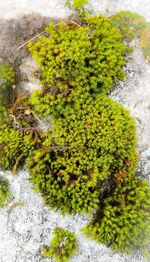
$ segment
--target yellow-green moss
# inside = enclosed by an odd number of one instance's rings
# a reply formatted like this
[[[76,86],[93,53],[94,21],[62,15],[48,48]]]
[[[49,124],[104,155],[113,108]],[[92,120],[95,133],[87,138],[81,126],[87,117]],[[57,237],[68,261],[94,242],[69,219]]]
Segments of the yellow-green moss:
[[[120,170],[133,173],[137,160],[136,145],[135,124],[133,119],[129,116],[129,112],[120,105],[104,95],[96,95],[93,100],[93,96],[87,96],[83,95],[77,98],[72,107],[68,106],[62,108],[60,113],[51,119],[53,125],[52,129],[43,135],[43,142],[41,148],[34,153],[29,159],[27,163],[31,176],[31,180],[35,185],[36,189],[41,192],[45,200],[46,204],[53,208],[60,208],[62,212],[69,212],[73,213],[80,212],[89,212],[98,207],[102,183],[110,177]]]
[[[70,260],[73,255],[77,253],[77,241],[76,237],[74,233],[63,229],[58,227],[54,229],[53,234],[55,234],[51,242],[50,247],[46,248],[47,247],[43,247],[42,252],[44,256],[49,257],[53,257],[56,261],[57,262],[66,262],[70,261]]]
[[[15,175],[18,166],[22,164],[26,158],[40,142],[40,131],[35,127],[36,121],[32,114],[27,95],[16,100],[12,107],[12,108],[3,111],[3,117],[0,118],[0,164],[3,169],[13,169]]]
[[[143,255],[148,255],[149,248],[150,234],[150,192],[147,180],[140,180],[136,177],[129,177],[124,173],[121,172],[116,175],[115,179],[116,185],[115,189],[110,189],[110,192],[104,193],[106,194],[105,198],[101,200],[100,207],[96,214],[94,216],[90,223],[86,225],[83,231],[85,235],[95,240],[100,243],[102,243],[116,251],[120,253],[124,253],[129,254],[133,252],[138,249],[142,251]]]
[[[7,204],[8,202],[8,198],[11,194],[9,189],[9,185],[7,181],[1,178],[0,179],[0,208],[4,208]]]
[[[41,117],[44,110],[44,115],[51,113],[53,109],[53,106],[62,104],[71,103],[74,99],[74,90],[76,90],[76,96],[88,91],[91,95],[94,93],[109,93],[113,84],[118,80],[124,79],[125,74],[122,68],[125,63],[125,58],[127,47],[123,44],[121,35],[116,28],[111,25],[108,18],[101,16],[95,17],[87,17],[84,22],[79,26],[70,22],[65,23],[61,22],[57,27],[51,22],[46,30],[48,37],[42,36],[35,42],[31,42],[29,45],[29,49],[39,65],[40,69],[40,79],[43,87],[43,91],[34,92],[33,100],[31,100],[36,113],[39,113]],[[70,93],[72,93],[72,95],[67,98]]]
[[[6,63],[2,63],[1,65],[0,63],[0,109],[3,106],[9,105],[10,101],[11,102],[13,95],[13,90],[12,86],[13,86],[15,80],[14,79],[14,72],[13,67]]]
[[[145,18],[138,14],[130,12],[131,11],[122,11],[112,16],[110,19],[112,23],[112,25],[116,26],[119,29],[123,35],[125,40],[130,41],[135,38],[138,38],[139,40],[139,45],[141,46],[143,53],[144,57],[149,61],[150,61],[150,23],[147,22]]]

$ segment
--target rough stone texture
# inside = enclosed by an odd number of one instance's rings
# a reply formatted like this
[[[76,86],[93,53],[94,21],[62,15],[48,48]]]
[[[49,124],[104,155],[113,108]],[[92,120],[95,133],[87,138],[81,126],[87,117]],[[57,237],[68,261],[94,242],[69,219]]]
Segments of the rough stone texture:
[[[3,14],[7,13],[6,12],[6,11],[2,12],[1,5],[3,1],[0,1],[0,57],[6,58],[14,62],[14,60],[21,58],[26,54],[26,48],[23,48],[19,50],[18,49],[22,44],[30,39],[37,34],[41,32],[47,23],[53,19],[46,17],[44,17],[37,13],[33,13],[29,15],[24,15],[20,17],[14,18],[16,17],[12,18],[7,19],[7,20],[3,18]],[[16,13],[11,13],[14,14]]]
[[[90,0],[90,5],[96,13],[102,12],[106,14],[104,15],[110,14],[108,15],[124,10],[128,10],[134,12],[136,12],[144,16],[149,22],[150,20],[150,11],[149,13],[150,8],[150,4],[149,0],[111,0]]]
[[[111,95],[113,99],[125,105],[125,107],[129,108],[133,116],[136,117],[137,122],[138,144],[138,149],[141,151],[150,147],[150,127],[149,123],[150,117],[150,64],[144,60],[141,50],[137,47],[131,56],[132,60],[127,63],[125,69],[127,76],[124,82],[119,82],[115,87],[114,91]]]
[[[52,231],[54,227],[61,226],[77,233],[79,244],[79,253],[72,258],[71,262],[136,262],[145,261],[138,252],[132,256],[120,255],[112,252],[104,246],[96,244],[95,242],[85,238],[80,232],[80,229],[89,221],[89,217],[79,215],[62,217],[59,212],[50,211],[43,205],[41,197],[32,190],[32,185],[27,181],[28,176],[27,172],[22,169],[16,177],[12,176],[10,172],[5,172],[0,171],[0,176],[6,176],[10,183],[13,199],[7,208],[0,210],[0,262],[46,262],[54,260],[44,258],[41,253],[41,246],[49,243],[52,237]],[[26,0],[22,1],[18,0],[0,0],[0,55],[15,57],[23,54],[21,53],[16,53],[17,47],[42,30],[48,18],[43,18],[39,15],[35,14],[29,16],[28,14],[32,12],[51,17],[68,17],[71,13],[64,5],[65,0]],[[137,121],[138,145],[138,150],[140,154],[140,159],[138,171],[140,175],[150,180],[150,127],[149,123],[150,117],[150,64],[144,61],[140,50],[138,46],[132,55],[133,60],[129,61],[125,69],[127,73],[127,77],[124,81],[117,84],[114,91],[111,96],[131,110],[132,115],[136,117]],[[113,13],[120,10],[129,10],[143,14],[150,22],[150,0],[91,0],[90,3],[95,12]],[[20,88],[30,91],[37,87],[40,84],[33,78],[32,73],[34,69],[34,62],[30,59],[24,59],[20,69],[20,73],[23,82],[20,84]],[[12,204],[22,200],[26,205],[12,208]],[[40,123],[42,129],[46,129],[47,121]],[[23,19],[21,15],[27,14]],[[109,8],[109,12],[105,11]]]
[[[70,16],[71,12],[67,7],[66,9],[65,4],[66,0],[26,0],[22,1],[18,0],[1,0],[0,3],[0,14],[1,18],[8,19],[18,17],[22,15],[34,13],[39,13],[44,16],[56,18],[65,17]],[[98,12],[113,13],[117,11],[124,10],[132,10],[133,12],[137,12],[144,16],[150,21],[149,7],[150,3],[149,0],[94,0],[90,0],[90,7],[92,7],[94,11],[98,13]]]

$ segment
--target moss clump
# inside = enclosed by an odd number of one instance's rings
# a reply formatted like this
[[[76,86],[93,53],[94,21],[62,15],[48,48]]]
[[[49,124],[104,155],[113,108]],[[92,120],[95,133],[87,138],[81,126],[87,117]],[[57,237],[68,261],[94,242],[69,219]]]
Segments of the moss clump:
[[[13,95],[13,89],[12,87],[14,83],[14,71],[12,67],[8,64],[6,63],[2,63],[4,64],[0,64],[0,109],[3,106],[9,105],[10,101],[11,102]]]
[[[29,97],[25,96],[20,98],[13,104],[12,108],[4,111],[3,119],[1,117],[0,128],[0,164],[3,169],[10,169],[14,168],[14,173],[16,173],[17,166],[24,163],[25,158],[31,153],[40,142],[40,132],[35,126],[36,121],[31,112],[29,105],[28,98]]]
[[[129,116],[129,112],[106,96],[111,89],[113,84],[119,79],[123,79],[124,75],[122,67],[125,63],[125,54],[128,50],[122,42],[123,38],[129,42],[135,35],[124,19],[120,21],[121,25],[115,24],[115,17],[107,18],[99,17],[85,17],[78,23],[62,23],[55,27],[52,23],[46,31],[51,37],[40,37],[38,41],[30,44],[29,48],[40,67],[40,77],[44,90],[35,91],[30,100],[34,110],[41,118],[51,114],[52,129],[43,134],[41,146],[27,161],[27,166],[31,174],[31,180],[35,185],[36,190],[42,194],[46,204],[52,208],[59,209],[64,213],[86,212],[91,213],[95,208],[97,211],[91,223],[84,229],[87,236],[92,236],[92,238],[111,247],[119,252],[130,252],[137,248],[145,246],[149,240],[148,229],[149,200],[140,199],[140,194],[145,196],[149,199],[149,191],[145,181],[139,181],[135,176],[137,160],[135,126],[134,120]],[[141,31],[139,22],[134,20],[134,25],[137,31]],[[117,33],[116,25],[123,35]],[[145,222],[141,223],[145,212]],[[146,231],[140,235],[145,225]],[[143,245],[137,241],[138,235]],[[140,226],[137,232],[135,225]],[[137,15],[134,19],[141,19]],[[130,230],[130,223],[133,230]]]
[[[19,130],[14,130],[13,128],[9,128],[6,123],[3,127],[0,128],[0,146],[1,144],[0,153],[0,164],[3,169],[12,169],[13,167],[15,168],[14,171],[16,170],[16,164],[18,167],[18,163],[19,165],[24,162],[26,156],[27,156],[33,151],[34,147],[34,141],[32,136],[30,132],[26,135],[25,135]]]
[[[81,15],[81,14],[85,16],[85,11],[89,12],[85,9],[84,5],[85,6],[86,3],[87,5],[89,1],[87,0],[76,0],[70,1],[72,0],[67,0],[65,5],[69,7],[69,8],[73,8],[74,10],[78,11],[78,14]]]
[[[47,204],[53,208],[59,208],[64,212],[69,212],[73,213],[80,212],[91,212],[93,208],[97,208],[99,201],[100,189],[103,182],[120,170],[129,172],[133,172],[135,168],[137,160],[137,156],[135,148],[136,144],[135,127],[134,120],[129,116],[129,112],[120,105],[104,95],[97,95],[93,101],[93,97],[89,96],[85,99],[84,95],[76,101],[72,107],[68,106],[63,109],[63,117],[53,117],[53,126],[52,130],[45,133],[44,137],[44,141],[41,148],[28,160],[27,165],[31,173],[31,181],[36,184],[36,189],[41,192],[44,197]]]
[[[0,208],[4,208],[7,204],[8,198],[11,194],[9,190],[9,186],[7,181],[0,179]]]
[[[115,24],[115,17],[107,18],[102,16],[94,17],[86,16],[84,12],[78,21],[63,22],[58,25],[50,24],[46,30],[47,35],[39,37],[38,41],[29,43],[29,49],[39,65],[40,71],[40,78],[43,88],[32,95],[31,99],[27,96],[23,97],[16,101],[12,107],[4,111],[0,120],[0,163],[5,168],[13,168],[14,174],[18,166],[26,161],[26,166],[30,173],[30,181],[35,185],[35,189],[42,194],[46,204],[51,208],[59,209],[64,213],[86,212],[91,214],[95,208],[96,214],[85,230],[87,237],[91,234],[92,238],[106,244],[119,252],[127,252],[134,249],[130,248],[131,240],[134,247],[140,248],[141,244],[137,242],[137,238],[141,239],[144,246],[148,239],[148,232],[149,192],[145,181],[139,181],[135,176],[137,161],[135,124],[128,111],[107,96],[116,81],[123,79],[125,75],[122,68],[125,63],[125,54],[129,50],[123,42],[123,37],[119,30],[131,39],[132,32],[125,23],[125,29]],[[51,129],[42,134],[38,131],[35,113],[41,117],[50,116]],[[59,246],[56,250],[53,246],[43,252],[48,255],[53,255],[62,262],[68,255],[59,242]],[[147,227],[142,237],[143,226]],[[85,3],[85,1],[74,1],[74,3]],[[56,240],[61,239],[62,231],[59,236]],[[134,228],[138,224],[138,231]],[[138,28],[139,24],[133,23]],[[145,218],[144,223],[140,222]]]
[[[129,42],[130,41],[135,38],[137,38],[139,39],[139,43],[141,47],[145,58],[150,61],[150,23],[147,22],[145,18],[138,14],[130,12],[131,11],[122,11],[114,15],[110,18],[111,20],[112,25],[117,27],[119,29],[123,36],[125,40]]]
[[[70,261],[71,256],[77,253],[77,240],[75,234],[69,231],[58,227],[54,229],[53,234],[55,234],[54,238],[52,240],[49,248],[45,248],[45,247],[42,249],[43,255],[47,257],[55,257],[53,258],[57,261],[55,262],[65,262]]]
[[[5,124],[6,125],[1,126],[0,131],[0,143],[1,147],[0,154],[0,161],[1,167],[5,169],[9,169],[13,167],[15,164],[17,159],[23,151],[22,143],[23,137],[22,133],[17,130],[15,130],[12,128],[7,128],[9,127]]]
[[[77,10],[81,10],[81,9],[84,5],[88,3],[88,0],[76,0],[70,1],[72,0],[67,0],[66,2],[66,6],[67,4],[70,8],[71,6],[71,4],[72,4],[74,9]],[[70,2],[74,2],[72,3]]]
[[[109,192],[106,197],[102,200],[100,204],[100,208],[94,216],[92,220],[83,230],[86,236],[87,236],[121,253],[125,253],[129,254],[138,249],[142,250],[144,256],[148,250],[148,243],[150,240],[150,192],[147,180],[140,180],[136,177],[130,177],[123,173],[118,173],[115,178],[116,185],[115,190]]]
[[[48,37],[41,36],[36,42],[31,42],[29,45],[29,49],[36,60],[40,67],[40,79],[43,87],[43,91],[40,95],[40,99],[33,102],[35,108],[35,112],[41,112],[38,107],[42,108],[44,102],[50,105],[48,112],[48,114],[55,103],[59,104],[62,99],[66,104],[66,97],[74,90],[80,93],[87,91],[92,94],[95,93],[108,93],[111,89],[112,85],[119,79],[123,79],[125,75],[122,68],[125,63],[125,54],[127,50],[126,46],[122,42],[122,37],[118,30],[110,24],[109,19],[102,16],[96,17],[87,17],[84,22],[79,25],[69,22],[66,23],[62,22],[56,27],[52,22],[46,30]]]

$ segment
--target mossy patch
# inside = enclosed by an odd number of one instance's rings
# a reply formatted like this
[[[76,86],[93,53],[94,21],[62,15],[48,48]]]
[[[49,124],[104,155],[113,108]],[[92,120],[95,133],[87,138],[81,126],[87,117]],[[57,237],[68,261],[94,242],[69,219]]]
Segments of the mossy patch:
[[[12,102],[13,96],[13,85],[15,81],[14,72],[13,67],[6,63],[2,63],[1,65],[0,63],[0,109],[3,106],[7,106]]]
[[[0,179],[0,208],[3,208],[7,205],[9,196],[11,195],[11,193],[9,189],[9,185],[7,181],[1,178]]]
[[[57,261],[55,262],[66,262],[70,261],[71,257],[75,254],[77,253],[77,241],[76,237],[74,233],[67,230],[65,230],[62,228],[56,227],[53,232],[54,236],[52,240],[49,248],[43,247],[42,252],[44,256],[49,257],[55,257],[53,258]]]
[[[43,86],[43,92],[35,93],[32,103],[35,109],[35,112],[41,114],[44,110],[44,114],[43,116],[52,112],[53,106],[62,104],[71,103],[74,99],[75,91],[79,95],[85,92],[94,93],[103,93],[107,94],[111,89],[114,83],[118,80],[124,79],[125,74],[122,68],[125,64],[125,58],[127,47],[123,44],[121,35],[117,29],[110,24],[109,19],[101,15],[97,17],[88,17],[78,25],[71,22],[66,23],[62,22],[56,26],[52,23],[47,27],[46,31],[48,35],[47,37],[43,36],[39,37],[38,41],[29,43],[29,49],[32,53],[33,58],[35,58],[40,68],[40,79]]]
[[[31,176],[31,180],[35,185],[36,189],[41,192],[45,200],[46,204],[53,208],[60,208],[62,212],[68,212],[72,213],[81,212],[87,212],[91,213],[93,209],[98,207],[101,190],[103,182],[108,179],[121,170],[130,173],[134,172],[137,161],[135,127],[134,120],[129,116],[129,112],[120,105],[104,95],[95,96],[95,98],[88,96],[85,101],[85,94],[77,99],[72,107],[68,106],[63,109],[63,117],[54,117],[52,123],[54,128],[42,135],[44,139],[41,148],[32,155],[27,162],[27,166],[30,171]]]
[[[35,126],[36,121],[31,112],[28,99],[28,96],[23,96],[15,101],[12,107],[8,109],[3,111],[3,116],[0,123],[0,164],[3,169],[13,169],[13,173],[15,174],[17,169],[19,165],[23,164],[26,158],[33,150],[37,146],[40,141],[40,131]]]
[[[122,11],[112,16],[110,19],[113,25],[117,27],[122,33],[124,38],[126,41],[130,41],[135,38],[138,38],[139,40],[139,45],[141,46],[143,53],[144,57],[149,61],[150,61],[150,23],[147,22],[145,18],[138,14],[130,12],[131,11]]]
[[[114,191],[107,192],[107,196],[102,200],[100,204],[100,208],[94,216],[92,220],[83,230],[86,236],[96,240],[98,242],[102,243],[111,248],[118,251],[120,253],[124,253],[129,254],[133,252],[138,249],[141,250],[144,256],[147,256],[149,252],[150,228],[150,192],[147,180],[140,180],[136,177],[129,177],[124,173],[119,172],[115,177],[117,185]]]

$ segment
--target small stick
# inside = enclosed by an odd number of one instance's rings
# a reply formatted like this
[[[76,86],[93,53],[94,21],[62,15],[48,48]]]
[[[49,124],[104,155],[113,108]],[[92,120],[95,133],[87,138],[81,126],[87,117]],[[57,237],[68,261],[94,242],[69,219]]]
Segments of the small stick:
[[[24,47],[26,45],[31,41],[35,39],[41,35],[45,33],[45,31],[42,31],[42,32],[33,37],[20,46],[18,47],[17,51]]]
[[[52,150],[56,150],[54,149],[59,150],[61,151],[65,149],[69,149],[73,147],[65,146],[51,146],[53,147],[48,147]]]
[[[19,163],[22,159],[24,156],[24,154],[23,151],[17,159],[12,171],[13,175],[16,175],[17,170]]]
[[[13,118],[15,125],[20,126],[20,125],[16,120],[15,116],[11,114],[8,115],[12,118]]]
[[[71,20],[70,22],[78,26],[78,27],[82,27],[80,25],[75,22],[76,21]]]

